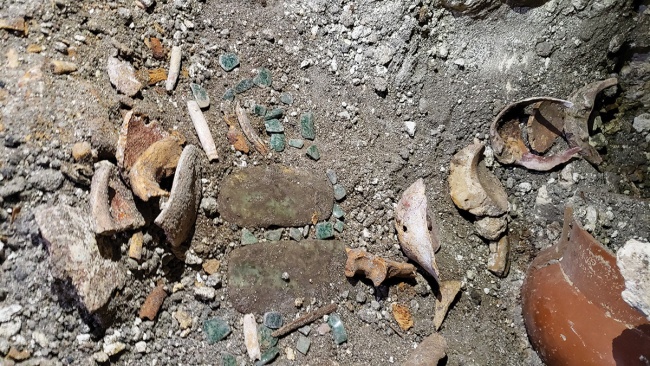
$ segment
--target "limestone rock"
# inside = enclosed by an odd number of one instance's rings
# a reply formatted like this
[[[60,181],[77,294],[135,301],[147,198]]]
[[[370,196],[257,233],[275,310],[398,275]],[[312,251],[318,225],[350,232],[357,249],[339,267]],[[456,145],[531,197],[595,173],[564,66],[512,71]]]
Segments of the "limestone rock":
[[[129,62],[120,60],[114,57],[109,57],[107,63],[107,69],[110,81],[120,92],[130,97],[131,97],[138,93],[142,87],[142,85],[135,75],[135,70]]]
[[[478,235],[486,239],[491,240],[497,240],[501,235],[507,228],[508,221],[504,215],[500,217],[484,217],[479,219],[475,221],[474,226],[477,231]]]
[[[629,239],[625,244],[617,253],[617,264],[625,280],[625,289],[622,293],[622,297],[627,303],[641,312],[650,320],[650,268],[648,264],[650,263],[650,243],[637,241],[639,240]]]

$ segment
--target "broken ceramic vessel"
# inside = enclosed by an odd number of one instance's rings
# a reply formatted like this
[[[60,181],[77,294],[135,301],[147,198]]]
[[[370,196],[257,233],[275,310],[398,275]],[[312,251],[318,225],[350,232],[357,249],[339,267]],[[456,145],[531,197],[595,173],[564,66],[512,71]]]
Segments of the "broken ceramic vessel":
[[[95,233],[101,235],[111,235],[115,233],[129,230],[133,230],[142,227],[146,222],[136,207],[132,193],[120,179],[116,166],[107,161],[102,161],[96,164],[96,170],[92,179],[89,202]]]
[[[621,293],[624,289],[624,280],[617,268],[614,255],[597,241],[574,220],[572,208],[566,208],[563,233],[559,242],[553,246],[541,251],[531,264],[522,288],[522,308],[524,320],[531,343],[543,361],[548,365],[637,365],[641,359],[650,360],[650,322],[623,300]]]
[[[395,226],[400,244],[406,256],[420,265],[439,282],[439,272],[434,253],[441,247],[438,238],[438,229],[428,212],[427,199],[425,193],[425,186],[423,180],[420,178],[404,191],[395,209]]]
[[[155,220],[154,223],[163,229],[167,239],[172,245],[172,247],[178,247],[189,238],[195,223],[202,195],[200,167],[199,161],[200,151],[195,145],[188,145],[183,150],[180,156],[174,177],[170,194],[168,201],[164,203],[162,210]]]
[[[505,190],[496,176],[490,172],[480,160],[485,146],[478,140],[453,155],[450,165],[450,173],[448,178],[451,198],[456,206],[477,216],[487,216],[496,217],[501,216],[508,212],[508,202]]]

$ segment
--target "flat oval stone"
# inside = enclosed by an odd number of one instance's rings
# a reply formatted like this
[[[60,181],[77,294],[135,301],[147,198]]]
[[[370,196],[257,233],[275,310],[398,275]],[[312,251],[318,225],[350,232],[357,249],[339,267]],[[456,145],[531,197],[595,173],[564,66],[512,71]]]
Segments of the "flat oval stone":
[[[271,226],[294,227],[310,224],[314,215],[320,222],[330,217],[333,206],[333,189],[325,174],[314,174],[310,172],[281,166],[250,167],[234,172],[224,179],[218,199],[218,209],[222,217],[227,221],[243,227],[267,227]]]

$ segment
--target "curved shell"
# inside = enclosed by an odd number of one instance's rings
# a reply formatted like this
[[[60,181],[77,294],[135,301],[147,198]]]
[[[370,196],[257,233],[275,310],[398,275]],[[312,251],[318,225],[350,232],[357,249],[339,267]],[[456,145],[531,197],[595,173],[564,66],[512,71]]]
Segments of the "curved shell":
[[[435,259],[434,251],[439,247],[439,242],[437,236],[437,229],[434,222],[430,221],[428,217],[427,200],[425,193],[425,186],[423,180],[420,178],[408,188],[404,192],[395,210],[395,224],[398,237],[401,246],[406,256],[420,265],[439,282],[439,271]]]
[[[450,188],[450,194],[454,203],[458,208],[468,211],[477,216],[488,216],[497,217],[505,214],[508,210],[507,194],[497,177],[487,170],[485,166],[479,165],[479,161],[485,145],[477,141],[455,154],[450,163],[450,172],[448,180]]]

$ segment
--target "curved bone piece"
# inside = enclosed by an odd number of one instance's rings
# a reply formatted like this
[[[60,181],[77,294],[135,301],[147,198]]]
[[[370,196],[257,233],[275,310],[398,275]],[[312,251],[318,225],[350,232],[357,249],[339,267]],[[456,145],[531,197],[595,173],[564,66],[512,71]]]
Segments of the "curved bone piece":
[[[438,231],[435,225],[428,216],[427,203],[427,199],[425,193],[425,186],[423,180],[420,178],[404,191],[402,196],[395,209],[395,224],[400,244],[406,256],[420,265],[439,282],[439,272],[434,255],[435,249],[439,247],[439,243],[437,235]]]
[[[169,196],[168,192],[160,188],[158,182],[163,178],[171,175],[176,167],[182,151],[181,146],[184,141],[182,137],[174,134],[152,144],[142,153],[129,172],[129,178],[132,189],[135,195],[146,202],[152,197]]]
[[[117,167],[108,161],[102,161],[96,164],[97,169],[92,179],[89,202],[92,218],[95,233],[101,235],[110,235],[118,232],[140,228],[145,224],[145,220],[137,209],[131,192],[121,180],[117,172]]]
[[[201,187],[200,170],[198,162],[200,151],[196,146],[188,145],[182,151],[175,174],[169,199],[161,212],[156,218],[154,222],[163,229],[169,242],[175,247],[180,246],[189,236],[195,223],[201,199]]]
[[[361,249],[355,249],[345,248],[348,255],[345,267],[345,273],[346,277],[353,277],[357,274],[361,274],[372,281],[375,287],[380,285],[385,280],[391,278],[414,278],[416,270],[414,266],[408,263],[403,263],[386,259],[376,256]]]
[[[451,197],[454,203],[458,208],[468,211],[477,216],[488,216],[497,217],[505,214],[508,210],[507,194],[497,177],[487,170],[483,165],[479,165],[479,161],[485,146],[476,140],[475,142],[456,153],[451,160],[450,165],[450,173],[448,179]]]

